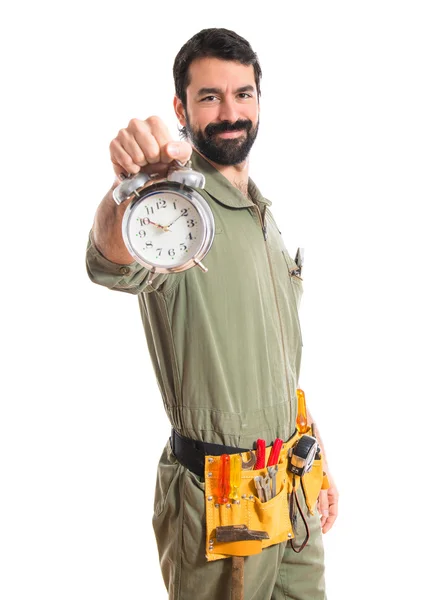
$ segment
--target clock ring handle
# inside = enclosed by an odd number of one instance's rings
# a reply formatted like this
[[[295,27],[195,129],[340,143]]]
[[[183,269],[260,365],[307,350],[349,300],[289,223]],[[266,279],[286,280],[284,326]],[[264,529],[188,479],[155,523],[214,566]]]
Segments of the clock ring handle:
[[[192,169],[192,164],[190,159],[185,164],[175,159],[174,163],[177,166],[171,165],[167,177],[168,181],[173,181],[194,188],[205,188],[205,176],[201,173]]]
[[[113,191],[113,200],[119,205],[130,197],[135,191],[143,186],[152,179],[158,178],[155,173],[149,175],[143,171],[136,174],[132,174],[128,175],[124,173],[119,174],[122,181]],[[205,184],[205,178],[203,174],[192,169],[191,160],[185,163],[175,160],[175,166],[171,165],[166,179],[195,188],[204,188]]]

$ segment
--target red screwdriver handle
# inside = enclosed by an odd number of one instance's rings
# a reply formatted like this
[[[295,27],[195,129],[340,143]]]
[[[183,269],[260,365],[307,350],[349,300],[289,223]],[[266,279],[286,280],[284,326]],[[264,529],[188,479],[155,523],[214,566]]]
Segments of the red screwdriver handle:
[[[283,444],[283,440],[277,437],[273,443],[268,461],[267,466],[272,466],[278,464],[280,452],[281,448]]]
[[[260,469],[264,468],[265,464],[265,451],[266,447],[265,440],[261,439],[258,439],[256,443],[257,448],[256,449],[256,462],[254,466],[254,470]]]

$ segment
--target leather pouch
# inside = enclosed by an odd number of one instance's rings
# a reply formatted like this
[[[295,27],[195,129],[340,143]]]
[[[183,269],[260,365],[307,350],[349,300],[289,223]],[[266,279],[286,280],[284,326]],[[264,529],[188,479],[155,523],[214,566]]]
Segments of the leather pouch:
[[[310,471],[301,477],[301,484],[303,489],[307,507],[311,515],[313,515],[314,511],[321,489],[323,489],[323,482],[324,478],[322,462],[322,458],[314,461],[312,467],[311,471]]]
[[[206,519],[206,559],[210,561],[226,558],[233,555],[247,556],[261,552],[263,548],[295,538],[289,514],[289,498],[300,479],[308,509],[312,516],[321,489],[328,487],[328,481],[323,472],[322,458],[314,461],[311,471],[300,478],[294,476],[288,469],[288,452],[302,435],[297,433],[287,442],[281,448],[276,479],[276,495],[264,503],[259,499],[254,479],[257,476],[265,477],[268,473],[267,467],[256,470],[242,470],[240,486],[238,491],[239,499],[235,501],[230,500],[227,504],[218,504],[217,492],[220,456],[206,456],[205,461],[205,497]],[[268,539],[230,542],[221,542],[216,539],[216,527],[244,524],[250,530],[263,531],[268,534]],[[266,450],[265,465],[271,450],[270,445]],[[240,455],[246,462],[249,458],[249,452]],[[310,428],[305,434],[311,434]]]
[[[238,491],[239,499],[235,501],[230,500],[227,504],[218,504],[216,495],[220,462],[220,456],[206,456],[205,461],[205,496],[206,518],[206,558],[210,561],[226,558],[233,555],[246,556],[261,552],[263,548],[291,539],[294,535],[289,515],[288,496],[292,488],[292,475],[287,472],[288,458],[287,454],[289,449],[300,438],[298,433],[287,442],[281,448],[276,479],[276,495],[264,503],[259,499],[254,480],[256,476],[266,477],[268,473],[267,468],[252,470],[242,470],[240,486]],[[216,538],[216,527],[231,525],[244,525],[250,530],[264,531],[269,535],[268,539],[235,542],[219,542]],[[265,465],[269,456],[271,447],[266,447]],[[240,454],[245,461],[249,459],[249,453]]]

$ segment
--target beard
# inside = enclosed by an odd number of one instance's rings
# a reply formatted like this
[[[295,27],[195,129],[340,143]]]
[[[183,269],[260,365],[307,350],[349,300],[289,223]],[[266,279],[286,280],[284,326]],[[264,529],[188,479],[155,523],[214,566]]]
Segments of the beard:
[[[239,164],[245,161],[255,141],[258,132],[259,120],[254,127],[252,120],[246,119],[237,120],[234,124],[228,121],[224,121],[207,125],[204,131],[192,127],[187,114],[186,115],[186,132],[195,147],[200,153],[213,162],[222,165],[234,165]],[[242,131],[244,134],[237,138],[223,139],[218,137],[216,134],[231,131]]]

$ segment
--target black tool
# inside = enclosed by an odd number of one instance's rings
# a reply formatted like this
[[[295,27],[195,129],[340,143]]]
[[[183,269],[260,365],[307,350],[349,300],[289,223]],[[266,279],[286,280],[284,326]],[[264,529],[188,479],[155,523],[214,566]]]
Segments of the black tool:
[[[307,435],[303,435],[293,447],[289,450],[289,470],[296,475],[301,476],[310,471],[317,454],[319,454],[320,450],[318,443],[315,437]]]

